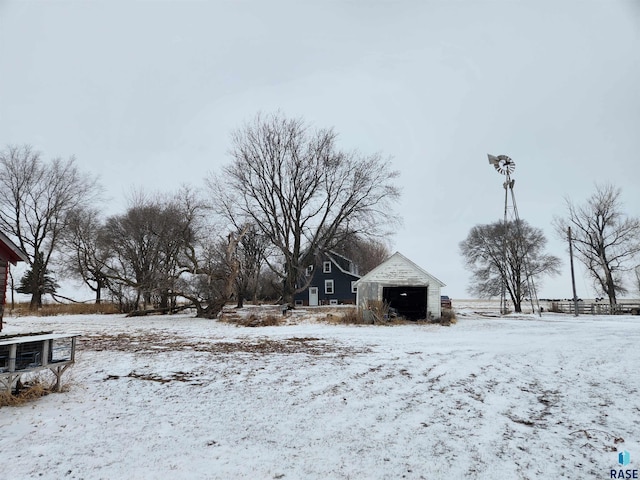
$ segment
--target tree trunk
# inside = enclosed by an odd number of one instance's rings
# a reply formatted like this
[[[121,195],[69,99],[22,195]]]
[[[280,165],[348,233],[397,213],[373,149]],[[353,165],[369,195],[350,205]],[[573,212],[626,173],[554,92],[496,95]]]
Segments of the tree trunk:
[[[32,293],[32,296],[30,302],[29,310],[32,311],[37,311],[42,305],[42,296],[39,290],[37,290]]]
[[[293,262],[288,262],[287,270],[287,274],[284,282],[283,289],[283,296],[282,294],[284,304],[293,304],[293,297],[295,289],[296,277],[297,271],[294,267]]]
[[[169,295],[168,291],[164,290],[160,293],[160,303],[159,308],[169,308]]]
[[[143,297],[143,303],[144,309],[148,308],[149,305],[152,305],[151,293],[149,292],[144,292]]]
[[[38,253],[35,255],[36,259],[33,263],[32,267],[31,284],[31,292],[32,296],[30,302],[29,311],[37,311],[42,305],[42,301],[41,280],[44,276],[44,266],[41,262],[37,260],[41,255]]]
[[[218,299],[208,304],[205,308],[202,308],[201,304],[196,304],[197,314],[196,312],[196,317],[201,318],[212,319],[216,318],[223,308],[226,302],[222,299]]]
[[[611,309],[613,310],[617,302],[615,286],[611,273],[607,270],[606,274],[607,292]]]
[[[604,271],[605,277],[605,285],[603,285],[605,292],[608,296],[612,314],[614,312],[614,308],[617,303],[615,283],[614,281],[612,272],[609,266],[610,263],[606,257],[604,252],[601,252],[599,256]]]

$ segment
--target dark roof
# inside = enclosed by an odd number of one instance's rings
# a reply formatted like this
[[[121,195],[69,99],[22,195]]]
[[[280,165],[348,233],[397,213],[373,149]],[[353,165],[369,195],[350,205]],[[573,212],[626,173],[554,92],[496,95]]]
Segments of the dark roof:
[[[339,270],[343,273],[351,275],[357,278],[361,278],[361,276],[354,271],[350,271],[344,268],[344,266],[340,264],[337,260],[337,257],[345,261],[350,265],[354,265],[352,260],[344,256],[333,251],[325,252],[325,256],[331,260],[333,264],[337,266]]]
[[[3,256],[14,265],[19,261],[28,261],[28,255],[23,251],[2,232],[0,230],[0,256]]]

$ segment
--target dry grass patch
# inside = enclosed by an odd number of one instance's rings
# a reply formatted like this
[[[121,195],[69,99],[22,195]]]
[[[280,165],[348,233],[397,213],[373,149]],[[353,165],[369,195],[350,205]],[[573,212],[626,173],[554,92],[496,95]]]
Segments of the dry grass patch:
[[[206,341],[199,339],[180,339],[166,334],[148,333],[143,335],[131,336],[123,334],[111,335],[107,334],[83,337],[82,348],[95,351],[119,351],[155,355],[170,351],[204,352],[216,355],[255,354],[259,355],[272,354],[293,354],[300,353],[317,356],[328,355],[351,355],[365,352],[369,349],[359,349],[345,346],[313,337],[296,337],[280,340],[273,340],[266,338],[232,341]]]
[[[38,315],[43,316],[91,314],[114,314],[119,313],[118,306],[111,303],[107,303],[97,304],[93,303],[91,304],[51,304],[42,307],[38,313]]]
[[[38,375],[23,384],[20,384],[18,393],[16,394],[5,390],[0,392],[0,407],[13,406],[19,406],[55,392],[56,392],[51,384],[45,380],[42,376]],[[67,391],[69,386],[63,385],[60,390],[60,392]]]
[[[100,304],[90,303],[56,303],[43,305],[38,311],[30,311],[29,303],[21,303],[15,304],[13,308],[8,309],[9,313],[16,316],[46,316],[69,315],[92,314],[113,314],[120,313],[117,305],[109,302]]]
[[[335,315],[335,318],[332,314],[327,315],[328,319],[330,323],[353,324],[358,325],[368,323],[370,323],[365,321],[363,314],[356,308],[346,310],[342,315]],[[337,321],[333,321],[334,317]]]
[[[441,318],[437,321],[435,322],[445,326],[447,326],[457,323],[457,320],[454,311],[451,309],[443,309]]]
[[[402,325],[423,325],[436,323],[446,326],[456,323],[455,313],[449,309],[443,309],[441,318],[435,319],[431,319],[409,320],[403,317],[389,316],[389,306],[381,302],[370,302],[369,309],[365,312],[355,308],[344,309],[340,311],[327,313],[324,317],[319,317],[319,321],[323,321],[335,325],[339,324],[360,325],[370,325],[370,324],[391,326]]]
[[[252,314],[245,316],[234,313],[229,313],[226,312],[220,317],[220,321],[244,327],[255,327],[278,326],[283,324],[283,317],[275,315],[271,313],[259,314]]]

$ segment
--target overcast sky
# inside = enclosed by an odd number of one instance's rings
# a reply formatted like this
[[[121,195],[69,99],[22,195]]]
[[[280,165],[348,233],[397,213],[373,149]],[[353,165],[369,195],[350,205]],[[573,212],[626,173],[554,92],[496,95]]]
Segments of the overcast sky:
[[[317,127],[334,127],[344,148],[390,156],[401,175],[402,199],[397,211],[405,223],[392,240],[393,247],[447,284],[442,293],[466,299],[470,275],[463,267],[458,245],[474,225],[500,220],[504,209],[503,178],[488,164],[487,153],[509,155],[516,162],[515,191],[520,217],[544,231],[549,241],[548,252],[565,259],[562,277],[544,282],[540,298],[572,296],[566,244],[554,235],[552,217],[565,213],[565,196],[580,203],[593,192],[595,182],[610,182],[622,188],[627,213],[640,216],[640,0],[562,1],[213,1],[207,2],[59,1],[25,2],[0,0],[0,147],[30,143],[47,158],[75,156],[82,169],[98,175],[107,190],[106,214],[124,213],[127,195],[134,189],[173,192],[182,182],[201,187],[203,176],[229,162],[229,133],[260,111],[302,117]],[[578,296],[592,297],[591,282],[578,265]]]

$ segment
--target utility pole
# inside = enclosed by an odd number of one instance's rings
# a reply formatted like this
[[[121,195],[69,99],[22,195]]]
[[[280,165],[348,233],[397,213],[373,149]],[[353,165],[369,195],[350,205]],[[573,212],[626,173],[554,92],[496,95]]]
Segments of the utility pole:
[[[575,316],[578,317],[578,304],[576,291],[575,278],[574,270],[573,253],[572,244],[571,227],[568,227],[568,237],[569,245],[570,261],[571,273],[572,283],[573,299]]]

